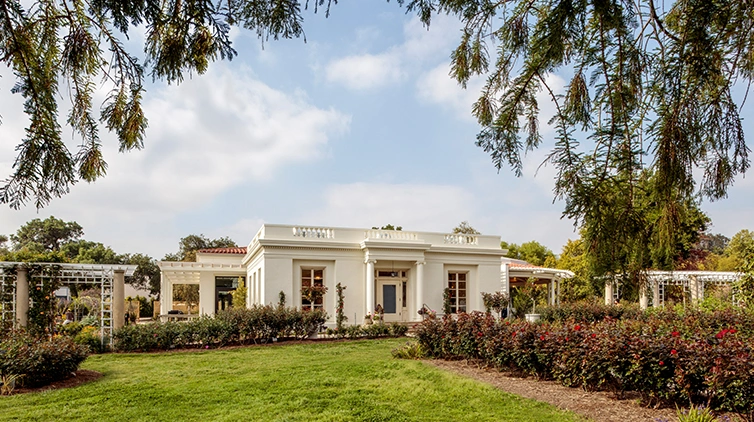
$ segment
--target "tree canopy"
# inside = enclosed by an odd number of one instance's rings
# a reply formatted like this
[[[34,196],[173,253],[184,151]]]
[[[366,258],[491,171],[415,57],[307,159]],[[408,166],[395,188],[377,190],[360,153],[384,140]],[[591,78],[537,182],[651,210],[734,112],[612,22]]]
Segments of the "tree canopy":
[[[459,225],[454,228],[453,227],[452,233],[455,234],[466,234],[477,235],[481,234],[481,233],[469,224],[468,221],[462,221]]]
[[[509,250],[505,256],[511,258],[525,261],[533,265],[549,267],[555,267],[555,255],[550,249],[536,241],[526,242],[520,245],[503,241],[501,244],[501,248]]]
[[[167,261],[187,261],[192,262],[196,260],[196,251],[203,249],[237,247],[237,243],[228,237],[222,237],[215,239],[210,239],[201,233],[200,235],[189,235],[180,239],[179,242],[179,251],[174,254],[167,254],[163,259]]]

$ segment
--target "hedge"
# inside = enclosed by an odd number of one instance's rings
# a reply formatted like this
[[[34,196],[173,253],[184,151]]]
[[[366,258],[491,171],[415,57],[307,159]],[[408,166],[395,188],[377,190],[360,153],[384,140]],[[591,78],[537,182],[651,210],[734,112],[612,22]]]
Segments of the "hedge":
[[[185,322],[172,322],[128,325],[116,330],[113,334],[115,351],[146,351],[198,347],[216,347],[234,344],[245,344],[265,342],[275,339],[295,338],[300,339],[305,338],[319,330],[327,319],[326,313],[320,310],[304,311],[294,308],[267,306],[255,306],[249,309],[231,309],[219,312],[215,317],[205,316]]]
[[[14,375],[18,376],[17,385],[25,387],[34,387],[43,386],[69,377],[88,356],[88,347],[74,343],[72,339],[62,336],[56,336],[49,339],[42,339],[29,335],[26,331],[18,330],[4,333],[0,337],[0,376]]]
[[[462,314],[455,318],[425,321],[418,327],[416,335],[422,349],[430,357],[446,359],[467,359],[480,360],[491,366],[546,380],[555,380],[566,386],[608,391],[620,394],[626,391],[637,391],[648,405],[660,403],[684,405],[695,402],[714,409],[736,412],[751,419],[754,406],[754,342],[754,314],[741,311],[728,311],[713,313],[694,311],[681,314],[668,310],[644,314],[641,318],[617,320],[609,318],[593,323],[571,321],[534,324],[521,321],[501,321],[483,313]]]

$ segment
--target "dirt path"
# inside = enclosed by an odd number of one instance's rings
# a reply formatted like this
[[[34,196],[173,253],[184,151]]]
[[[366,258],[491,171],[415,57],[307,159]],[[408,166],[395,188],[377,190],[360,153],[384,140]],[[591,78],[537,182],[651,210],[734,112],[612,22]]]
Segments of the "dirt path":
[[[577,388],[569,388],[552,381],[539,381],[529,378],[519,378],[510,376],[492,369],[480,368],[474,364],[464,361],[451,361],[427,360],[425,363],[471,378],[488,383],[504,391],[520,396],[551,404],[562,409],[568,410],[594,421],[603,422],[635,422],[654,421],[658,419],[673,421],[677,420],[675,409],[651,409],[640,406],[637,399],[628,399],[618,400],[608,393],[604,392],[586,392]]]

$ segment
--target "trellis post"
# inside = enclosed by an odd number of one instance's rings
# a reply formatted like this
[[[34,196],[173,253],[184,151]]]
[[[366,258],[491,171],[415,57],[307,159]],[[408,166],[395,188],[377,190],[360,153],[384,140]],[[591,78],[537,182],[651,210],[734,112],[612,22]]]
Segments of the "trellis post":
[[[26,328],[28,325],[29,297],[28,269],[22,266],[18,266],[16,272],[16,304],[15,309],[17,325],[19,327]]]
[[[124,270],[119,270],[117,269],[113,271],[113,295],[112,299],[113,303],[113,317],[112,326],[114,330],[122,327],[126,324],[124,323],[125,313],[125,283],[124,278],[125,274]]]

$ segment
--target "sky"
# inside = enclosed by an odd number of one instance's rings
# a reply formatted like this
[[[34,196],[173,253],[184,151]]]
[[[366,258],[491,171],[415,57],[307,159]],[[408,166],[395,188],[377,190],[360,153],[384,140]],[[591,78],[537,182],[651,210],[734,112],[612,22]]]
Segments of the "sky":
[[[260,41],[253,32],[235,29],[231,33],[238,56],[231,61],[215,62],[204,76],[190,75],[182,84],[148,83],[143,105],[149,121],[144,149],[121,154],[114,136],[101,131],[108,174],[94,183],[78,182],[68,194],[38,211],[32,204],[20,209],[0,208],[0,234],[12,234],[28,220],[52,216],[81,224],[87,240],[100,242],[120,253],[146,253],[158,259],[177,250],[180,237],[200,233],[212,238],[228,236],[245,247],[263,223],[366,228],[391,224],[415,231],[449,232],[463,220],[482,232],[516,244],[536,240],[559,254],[567,240],[577,238],[572,221],[561,219],[563,202],[553,202],[554,168],[539,166],[553,143],[554,131],[546,124],[555,109],[544,94],[540,95],[542,147],[524,157],[524,175],[517,178],[508,167],[497,172],[488,155],[474,144],[479,127],[471,115],[471,108],[482,82],[474,78],[465,90],[448,76],[450,52],[460,39],[460,24],[451,17],[435,18],[429,30],[392,1],[342,2],[332,7],[330,18],[304,11],[306,42],[300,39]],[[0,181],[10,174],[27,121],[20,96],[9,93],[15,79],[6,67],[0,71]],[[727,199],[701,206],[713,220],[712,232],[731,236],[743,228],[754,229],[754,183],[751,176],[737,179]],[[127,47],[138,53],[144,35],[132,32]],[[547,81],[558,92],[567,82],[555,73]],[[67,131],[66,141],[73,149],[81,142]],[[746,136],[754,137],[754,125],[745,119]],[[741,115],[751,117],[753,109],[748,102]],[[99,104],[107,91],[101,88],[94,101]]]

